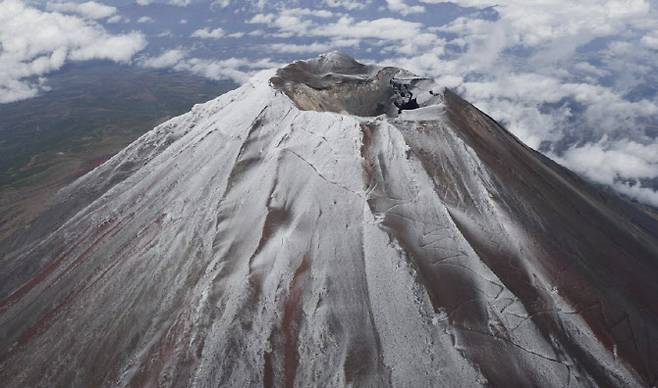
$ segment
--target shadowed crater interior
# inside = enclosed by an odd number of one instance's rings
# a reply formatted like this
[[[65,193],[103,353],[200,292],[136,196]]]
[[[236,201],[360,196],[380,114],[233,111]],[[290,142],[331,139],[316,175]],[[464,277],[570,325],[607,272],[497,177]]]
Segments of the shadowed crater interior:
[[[436,103],[439,95],[419,85],[432,83],[429,79],[421,78],[407,71],[393,67],[380,67],[361,64],[345,54],[334,52],[306,61],[298,61],[278,70],[277,74],[270,79],[272,86],[286,94],[301,110],[323,111],[349,114],[361,116],[376,116],[381,115],[396,116],[404,110],[409,110]],[[428,94],[421,99],[425,102],[419,105],[418,93]]]

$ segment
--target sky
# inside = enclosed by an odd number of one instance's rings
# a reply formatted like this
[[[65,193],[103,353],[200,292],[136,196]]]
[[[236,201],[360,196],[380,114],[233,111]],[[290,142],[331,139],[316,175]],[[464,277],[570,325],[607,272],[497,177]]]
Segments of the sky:
[[[592,181],[603,184],[644,203],[658,206],[658,0],[364,0],[309,0],[287,1],[255,0],[154,0],[48,1],[0,0],[0,104],[17,101],[48,92],[48,75],[71,63],[104,60],[140,67],[184,71],[213,79],[225,79],[243,83],[255,72],[338,49],[364,62],[398,66],[437,80],[440,84],[452,88],[505,126],[527,144]]]

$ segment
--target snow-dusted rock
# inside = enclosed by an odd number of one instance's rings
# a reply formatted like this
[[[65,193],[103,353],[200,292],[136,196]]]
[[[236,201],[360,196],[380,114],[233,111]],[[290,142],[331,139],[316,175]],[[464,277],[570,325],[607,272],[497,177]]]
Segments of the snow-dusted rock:
[[[650,386],[658,381],[658,241],[655,224],[631,206],[597,192],[572,174],[528,148],[484,114],[449,91],[399,69],[363,65],[334,52],[278,71],[261,72],[245,85],[157,127],[104,164],[60,192],[51,210],[28,231],[24,244],[5,250],[0,277],[0,379],[6,387],[68,386],[277,387],[346,386],[362,387],[581,386]]]

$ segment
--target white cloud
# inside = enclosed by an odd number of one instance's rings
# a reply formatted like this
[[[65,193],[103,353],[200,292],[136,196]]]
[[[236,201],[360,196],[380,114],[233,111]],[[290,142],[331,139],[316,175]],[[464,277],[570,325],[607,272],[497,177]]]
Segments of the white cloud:
[[[349,16],[342,16],[333,21],[320,23],[300,17],[299,13],[284,11],[278,14],[258,14],[251,18],[247,23],[258,24],[265,24],[280,31],[273,36],[285,38],[293,36],[307,37],[311,36],[338,39],[362,40],[366,39],[383,42],[390,41],[395,42],[394,51],[406,55],[417,54],[422,51],[431,51],[436,53],[442,51],[445,41],[433,33],[428,32],[423,24],[395,18],[382,18],[371,20],[357,20]]]
[[[47,2],[46,9],[50,11],[55,11],[65,13],[74,13],[92,19],[102,19],[110,17],[116,14],[117,8],[93,1],[82,2],[84,3],[68,2]]]
[[[318,53],[331,51],[333,48],[332,44],[315,42],[308,44],[299,44],[277,43],[267,45],[267,49],[279,53]]]
[[[425,8],[420,5],[416,5],[412,6],[407,4],[404,0],[386,0],[387,5],[389,10],[400,13],[403,15],[407,15],[417,13],[421,13],[425,12]]]
[[[185,7],[191,4],[191,0],[169,0],[169,4],[175,6],[181,7]]]
[[[244,83],[258,70],[280,67],[281,63],[274,62],[269,59],[251,60],[244,58],[230,58],[221,60],[189,57],[187,53],[181,49],[172,49],[164,52],[160,55],[155,57],[147,57],[140,60],[140,64],[145,67],[158,68],[170,68],[181,71],[187,71],[208,78],[218,80],[231,80],[237,83]]]
[[[81,61],[95,59],[104,59],[120,62],[128,62],[138,52],[146,46],[146,41],[143,35],[137,32],[116,35],[110,34],[97,24],[93,22],[55,12],[44,12],[31,7],[18,0],[6,0],[0,3],[0,42],[2,49],[0,53],[0,104],[34,96],[43,88],[43,79],[37,78],[60,68],[68,61]]]
[[[179,63],[185,58],[186,54],[185,50],[179,49],[170,49],[157,56],[153,57],[147,57],[141,60],[140,64],[145,67],[156,68],[170,68],[175,66]]]
[[[383,18],[372,20],[362,20],[358,21],[348,16],[343,16],[333,22],[316,24],[308,20],[302,20],[296,15],[283,12],[279,15],[267,14],[258,14],[248,22],[266,24],[285,32],[292,32],[298,35],[310,35],[328,37],[358,38],[362,39],[369,38],[381,40],[400,40],[416,38],[420,35],[423,28],[423,24],[392,18]]]
[[[334,13],[330,11],[321,9],[296,8],[283,9],[282,13],[283,15],[300,16],[310,16],[318,18],[329,18],[334,16]]]
[[[568,149],[562,156],[552,156],[559,162],[589,179],[599,183],[608,185],[629,196],[658,207],[658,193],[642,185],[640,180],[658,177],[658,143],[644,144],[626,139],[611,142],[606,136],[599,141]]]
[[[347,47],[354,47],[359,45],[359,40],[337,39],[325,43],[317,42],[306,44],[274,43],[266,45],[266,49],[277,53],[293,53],[297,54],[306,53],[317,53],[328,52]]]
[[[653,31],[643,36],[641,39],[642,44],[651,49],[658,50],[658,31]]]
[[[156,33],[156,37],[163,38],[170,37],[174,36],[173,32],[170,30],[165,30],[161,32],[157,34]]]
[[[127,23],[131,20],[126,18],[125,18],[120,15],[117,14],[106,19],[106,22],[112,24],[120,23],[121,22]]]
[[[221,8],[225,8],[229,6],[231,2],[231,0],[216,0],[212,2],[212,4]]]
[[[254,24],[269,24],[273,22],[275,18],[275,14],[255,14],[251,19],[247,21],[247,23]]]
[[[221,28],[216,28],[211,30],[208,28],[202,28],[204,29],[199,29],[195,31],[191,34],[191,37],[201,38],[202,39],[218,39],[224,37],[225,33],[225,31]]]
[[[141,24],[149,23],[153,23],[154,21],[154,19],[148,16],[142,16],[136,21]]]
[[[336,8],[339,7],[344,8],[348,10],[363,9],[373,1],[369,0],[364,1],[360,0],[324,0],[324,2],[327,6]]]
[[[372,20],[364,20],[358,21],[348,16],[344,16],[334,23],[323,25],[311,32],[312,34],[322,36],[358,38],[369,38],[385,40],[401,40],[417,38],[421,33],[423,26],[422,24],[393,18],[383,18]]]
[[[619,192],[624,194],[642,203],[650,205],[658,209],[658,194],[653,188],[644,187],[638,182],[631,183],[619,182],[615,182],[611,187]]]
[[[559,159],[564,164],[576,171],[600,183],[613,184],[618,178],[633,179],[653,178],[658,175],[658,144],[642,144],[626,139],[612,142],[605,137],[596,143],[590,143],[567,150]]]

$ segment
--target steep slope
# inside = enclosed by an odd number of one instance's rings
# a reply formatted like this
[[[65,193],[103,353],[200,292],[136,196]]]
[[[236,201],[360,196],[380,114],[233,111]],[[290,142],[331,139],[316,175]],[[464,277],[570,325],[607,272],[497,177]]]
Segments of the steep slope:
[[[5,249],[0,280],[0,380],[7,386],[213,386],[400,386],[651,386],[658,383],[658,240],[655,221],[629,206],[599,193],[570,173],[526,147],[487,116],[452,93],[400,69],[362,65],[337,53],[257,75],[247,84],[154,129],[124,151],[62,191],[49,213],[27,230],[23,246]]]

